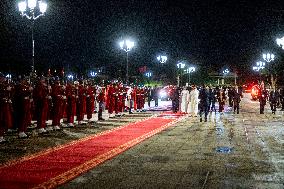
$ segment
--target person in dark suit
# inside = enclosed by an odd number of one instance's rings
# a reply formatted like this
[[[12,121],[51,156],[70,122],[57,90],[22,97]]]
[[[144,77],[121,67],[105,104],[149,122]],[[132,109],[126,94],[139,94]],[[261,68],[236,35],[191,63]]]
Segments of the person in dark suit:
[[[179,103],[180,93],[180,89],[178,87],[174,87],[176,88],[173,88],[172,97],[171,95],[172,103],[172,109],[173,113],[177,113],[179,109]]]
[[[276,88],[273,88],[269,95],[269,101],[272,113],[273,114],[275,114],[276,110],[277,102],[278,102],[279,94],[277,90],[274,89]]]
[[[203,113],[205,114],[204,118],[206,119],[203,121],[207,122],[208,109],[209,103],[209,87],[206,87],[204,84],[199,92],[199,100],[200,98],[199,105],[199,110],[200,118],[200,122],[202,122],[202,117]]]
[[[264,108],[266,104],[267,98],[268,96],[267,91],[264,86],[262,86],[258,94],[258,96],[260,104],[260,114],[264,114]]]
[[[233,91],[233,98],[234,114],[237,110],[237,114],[239,114],[240,104],[240,103],[242,96],[242,92],[241,88],[240,88],[237,86],[236,85]]]

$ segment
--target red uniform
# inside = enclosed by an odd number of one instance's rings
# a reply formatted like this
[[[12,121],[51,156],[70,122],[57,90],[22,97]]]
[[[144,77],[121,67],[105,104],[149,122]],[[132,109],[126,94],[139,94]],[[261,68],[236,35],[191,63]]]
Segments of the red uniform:
[[[86,93],[87,91],[86,107],[87,115],[87,119],[91,119],[95,108],[95,90],[93,86],[87,86],[87,89]]]
[[[116,96],[115,97],[116,93],[115,95],[116,91],[115,88],[113,86],[109,86],[107,97],[108,103],[107,102],[108,106],[108,111],[111,115],[115,110],[115,106]]]
[[[74,123],[74,117],[76,113],[76,102],[75,89],[73,85],[69,84],[67,84],[66,89],[67,106],[67,122],[70,123]]]
[[[86,111],[86,90],[84,86],[83,85],[79,85],[77,90],[78,97],[77,100],[77,121],[82,121],[84,117],[84,115]]]
[[[140,88],[141,89],[138,89],[136,94],[137,102],[137,108],[138,110],[142,110],[144,108],[145,98],[144,89]]]
[[[133,106],[134,110],[137,110],[137,96],[136,95],[137,91],[137,87],[134,87],[133,91],[132,89],[131,97],[133,101]]]
[[[48,100],[49,92],[47,87],[44,83],[40,82],[35,86],[35,88],[33,94],[34,103],[35,107],[35,111],[37,123],[37,128],[45,128],[48,114]]]
[[[124,89],[123,87],[119,87],[117,92],[118,94],[118,104],[117,109],[118,107],[118,112],[122,112],[124,111],[125,103],[125,96]]]
[[[53,114],[52,125],[55,126],[59,126],[60,124],[60,119],[62,118],[63,106],[63,91],[62,87],[59,83],[55,83],[52,87],[52,92],[53,110]]]
[[[31,96],[32,88],[26,83],[21,83],[16,87],[15,98],[15,102],[16,106],[14,106],[14,111],[17,112],[17,115],[15,119],[17,121],[18,131],[21,132],[26,132],[27,130],[28,125],[32,124],[31,123]]]
[[[98,116],[98,120],[104,120],[102,117],[102,113],[104,108],[105,98],[105,93],[103,88],[102,88],[99,93],[97,97],[97,101],[99,102],[99,107]]]
[[[0,123],[0,136],[3,136],[5,131],[8,129],[12,128],[13,124],[12,119],[12,110],[11,91],[11,87],[10,85],[2,84],[0,86]]]

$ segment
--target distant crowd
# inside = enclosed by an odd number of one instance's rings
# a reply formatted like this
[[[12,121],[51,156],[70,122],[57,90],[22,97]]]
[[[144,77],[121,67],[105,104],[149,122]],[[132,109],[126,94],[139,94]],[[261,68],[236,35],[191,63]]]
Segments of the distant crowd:
[[[187,87],[180,88],[176,86],[158,87],[150,87],[130,85],[126,85],[116,81],[108,83],[96,84],[91,80],[81,80],[75,81],[69,80],[63,81],[58,78],[39,77],[32,80],[26,77],[15,80],[8,79],[0,72],[0,144],[6,141],[4,137],[6,133],[16,131],[19,138],[28,138],[27,130],[30,125],[36,125],[37,134],[43,134],[55,130],[60,130],[64,127],[74,127],[96,121],[104,121],[103,112],[107,113],[109,117],[120,117],[127,113],[132,114],[134,111],[139,112],[145,111],[145,101],[149,108],[152,100],[157,107],[160,99],[172,100],[172,111],[187,113],[196,118],[199,113],[200,121],[207,121],[209,111],[216,112],[215,104],[218,105],[218,112],[223,113],[226,101],[235,113],[239,114],[240,108],[240,102],[243,95],[243,89],[237,86],[233,87],[222,87],[202,86],[198,88],[194,85]],[[263,88],[259,92],[260,109],[260,113],[264,113],[264,107],[267,100],[270,102],[272,113],[275,113],[277,105],[282,104],[282,109],[284,109],[284,99],[283,90],[274,90],[268,91]],[[47,124],[48,120],[52,124]]]

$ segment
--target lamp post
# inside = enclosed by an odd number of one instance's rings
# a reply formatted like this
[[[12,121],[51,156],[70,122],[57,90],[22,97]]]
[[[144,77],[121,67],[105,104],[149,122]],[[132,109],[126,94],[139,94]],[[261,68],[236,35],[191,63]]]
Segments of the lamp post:
[[[163,55],[159,55],[158,57],[157,55],[157,60],[162,64],[166,63],[167,59],[167,56]]]
[[[283,49],[284,51],[284,37],[280,38],[277,38],[276,41],[277,45]]]
[[[152,73],[151,72],[147,72],[146,71],[145,76],[149,78],[152,77]]]
[[[223,69],[223,74],[226,75],[230,73],[231,72],[227,69],[225,69],[224,71]]]
[[[131,51],[134,46],[134,42],[129,40],[124,40],[119,43],[121,49],[125,51],[126,53],[126,59],[127,63],[126,68],[126,82],[128,85],[129,79],[129,73],[128,69],[129,70],[128,55],[129,51]]]
[[[178,84],[176,85],[180,86],[181,85],[181,81],[182,69],[184,69],[185,65],[183,62],[179,62],[178,64],[177,62],[177,67],[180,71],[180,74],[178,76]]]
[[[188,68],[184,71],[188,74],[188,85],[190,85],[190,74],[193,72],[195,72],[195,67],[192,66]]]
[[[225,82],[225,77],[230,73],[229,69],[226,69],[222,71],[223,75],[222,85],[223,84],[224,86]]]
[[[91,77],[96,77],[97,76],[97,72],[91,71],[90,74]]]
[[[259,61],[257,63],[256,61],[256,66],[253,67],[253,70],[257,72],[259,72],[259,81],[257,82],[262,83],[261,79],[262,81],[260,70],[264,69],[265,67],[265,62]]]
[[[18,7],[22,17],[26,17],[27,19],[31,20],[32,26],[32,68],[31,72],[32,76],[33,76],[35,68],[34,61],[35,54],[34,51],[35,48],[34,43],[34,24],[35,20],[42,16],[44,16],[45,12],[46,12],[47,6],[46,2],[37,0],[25,0],[18,3]]]
[[[265,62],[259,61],[257,63],[256,61],[256,66],[253,67],[253,70],[259,72],[260,70],[265,68]]]
[[[275,57],[275,55],[270,53],[264,53],[263,55],[263,59],[267,62],[269,62],[274,61]]]

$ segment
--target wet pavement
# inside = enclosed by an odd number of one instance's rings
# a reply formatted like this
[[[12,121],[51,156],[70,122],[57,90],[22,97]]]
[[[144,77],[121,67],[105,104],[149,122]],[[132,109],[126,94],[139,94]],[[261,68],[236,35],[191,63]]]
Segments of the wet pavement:
[[[269,188],[284,189],[284,119],[283,112],[279,111],[274,115],[267,109],[265,114],[259,115],[258,102],[251,101],[249,98],[244,98],[242,101],[240,114],[235,114],[228,108],[224,114],[214,113],[210,113],[208,122],[200,122],[198,117],[190,117],[152,137],[114,158],[98,166],[59,188],[64,188],[211,188]]]

